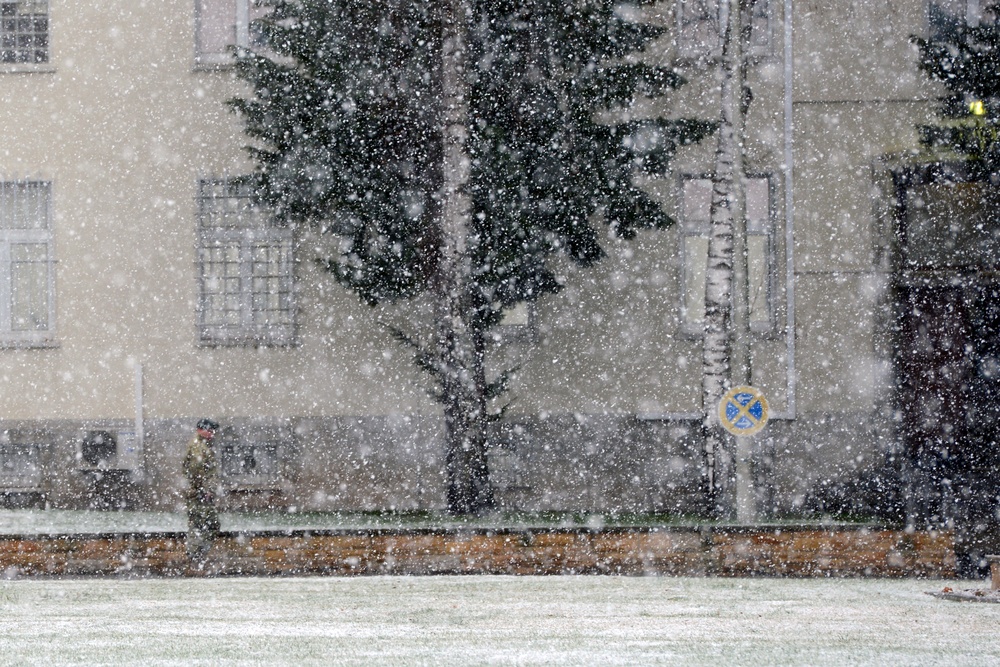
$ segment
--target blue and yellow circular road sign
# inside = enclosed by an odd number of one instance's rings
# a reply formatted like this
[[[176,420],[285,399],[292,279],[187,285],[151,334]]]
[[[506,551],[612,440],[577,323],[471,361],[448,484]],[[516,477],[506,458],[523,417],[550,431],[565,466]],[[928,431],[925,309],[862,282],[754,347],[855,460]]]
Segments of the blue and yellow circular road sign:
[[[750,386],[740,386],[732,389],[724,395],[719,404],[718,413],[720,421],[724,428],[731,433],[738,436],[748,436],[757,433],[767,424],[769,408],[766,399],[758,389]]]

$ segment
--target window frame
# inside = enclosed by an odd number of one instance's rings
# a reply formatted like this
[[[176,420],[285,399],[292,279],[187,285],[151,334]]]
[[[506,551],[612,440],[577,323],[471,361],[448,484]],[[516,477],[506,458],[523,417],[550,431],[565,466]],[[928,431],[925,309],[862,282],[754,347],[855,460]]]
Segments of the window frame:
[[[501,319],[495,329],[495,334],[498,342],[507,344],[520,343],[531,343],[537,341],[538,327],[538,311],[537,300],[520,301],[515,306],[504,309],[501,314]]]
[[[277,488],[284,478],[283,445],[277,438],[266,438],[264,439],[233,439],[222,443],[219,456],[220,478],[225,485],[232,489],[265,488]],[[273,469],[265,472],[247,472],[241,466],[235,473],[232,464],[232,460],[245,456],[247,452],[254,461],[263,460],[258,454],[263,451],[267,452],[266,458]]]
[[[964,17],[947,11],[947,7],[942,7],[942,0],[928,0],[926,7],[926,17],[929,35],[934,39],[941,37],[941,32],[946,32],[947,28],[945,24],[935,25],[935,7],[939,13],[938,20],[949,16],[959,25],[964,25],[968,27],[977,27],[984,21],[983,0],[943,0],[949,4],[961,4],[964,8]]]
[[[289,347],[297,344],[297,319],[294,237],[291,228],[276,226],[270,218],[251,203],[248,207],[259,220],[246,226],[220,225],[206,224],[206,220],[215,210],[206,210],[206,201],[228,198],[205,194],[206,187],[239,187],[239,179],[219,178],[201,178],[197,185],[197,253],[198,301],[197,318],[199,343],[206,346],[257,347]],[[255,280],[261,277],[255,273],[255,251],[262,247],[271,250],[277,249],[284,256],[278,263],[287,266],[287,272],[276,276],[268,275],[264,278],[280,282],[277,298],[286,303],[276,311],[287,313],[287,322],[258,322],[257,313],[269,311],[255,307],[256,299]],[[239,321],[235,323],[219,321],[213,316],[227,311],[212,307],[212,300],[226,297],[227,291],[210,289],[214,276],[210,269],[210,254],[214,249],[227,248],[238,248],[237,262],[239,287],[237,294]],[[249,194],[238,194],[233,196],[249,200]],[[266,291],[265,296],[275,296],[274,292]]]
[[[775,175],[768,173],[750,173],[745,176],[746,181],[766,181],[767,218],[763,221],[747,218],[747,251],[751,253],[750,238],[763,238],[764,248],[765,274],[761,282],[763,291],[764,317],[755,317],[751,314],[750,326],[752,333],[765,334],[775,333],[778,305],[776,301],[778,274],[776,247],[777,207]],[[679,277],[680,292],[679,297],[680,325],[683,333],[695,337],[703,336],[704,320],[690,319],[688,311],[688,300],[694,287],[700,288],[698,294],[703,301],[705,285],[704,277],[693,286],[689,273],[690,239],[696,238],[708,241],[710,237],[710,218],[691,221],[687,216],[686,185],[692,181],[706,181],[711,189],[711,174],[685,174],[680,177],[678,213],[677,217],[680,233],[679,244],[680,248]],[[698,251],[695,261],[700,259],[707,263],[707,242],[704,253]],[[748,257],[748,274],[753,270]]]
[[[686,33],[691,22],[687,20],[685,8],[692,0],[675,0],[675,27],[677,32],[675,46],[679,59],[695,61],[719,57],[721,53],[721,38],[720,32],[722,3],[720,0],[693,0],[704,7],[697,22],[711,24],[715,40],[713,44],[706,46]],[[755,37],[760,33],[756,31],[751,32],[749,52],[745,55],[752,58],[763,58],[773,55],[774,14],[772,0],[757,0],[751,14],[751,21],[762,17],[766,28],[766,38],[755,44]],[[754,28],[758,27],[758,23],[751,23]],[[711,7],[714,3],[714,13]]]
[[[296,451],[293,432],[287,426],[260,424],[246,424],[239,426],[226,426],[217,436],[219,478],[222,486],[227,492],[260,491],[280,490],[288,480],[289,459]],[[246,468],[239,460],[248,455],[255,461],[253,469]],[[257,462],[267,462],[263,468]]]
[[[772,0],[757,0],[751,12],[752,31],[750,36],[749,57],[764,58],[773,55],[774,33],[774,14]],[[752,22],[756,19],[762,19],[766,31],[764,39],[755,42],[755,38],[761,33],[757,30],[762,24]]]
[[[715,57],[719,55],[720,45],[719,29],[720,25],[720,3],[716,0],[676,0],[675,9],[677,37],[675,41],[677,53],[680,58],[695,60],[708,57]],[[706,49],[704,44],[693,38],[690,32],[694,23],[701,24],[710,24],[712,28],[711,32],[716,37],[715,42]],[[693,20],[688,17],[687,6],[696,1],[703,10],[698,13],[698,18]],[[715,10],[713,15],[710,6],[715,3]]]
[[[2,194],[9,188],[40,187],[45,192],[40,199],[39,224],[32,228],[5,228],[0,222],[0,348],[33,347],[47,347],[55,345],[55,323],[56,317],[54,239],[52,227],[52,181],[42,180],[0,180],[0,207],[6,198]],[[41,245],[45,247],[45,258],[35,263],[44,265],[44,285],[42,295],[46,302],[43,306],[45,321],[44,329],[16,329],[13,322],[15,306],[14,267],[13,247],[19,245]],[[4,212],[0,210],[0,220]]]
[[[931,41],[945,40],[952,37],[952,30],[961,27],[976,28],[976,27],[992,25],[998,18],[994,12],[987,11],[985,0],[952,0],[952,4],[961,3],[964,7],[964,16],[960,17],[947,11],[941,4],[941,0],[928,0],[925,6],[926,33]]]
[[[16,42],[19,36],[44,34],[44,44],[41,48],[44,52],[44,58],[39,60],[35,56],[29,60],[15,57],[10,60],[4,58],[6,50],[3,46],[2,41],[8,34],[0,23],[0,73],[17,73],[50,72],[55,71],[52,62],[52,23],[50,7],[50,0],[3,0],[0,5],[23,5],[29,3],[33,5],[40,6],[44,13],[45,28],[43,33],[33,31],[29,33],[21,33],[16,28],[12,35]],[[24,49],[33,49],[37,57],[40,45],[36,45],[15,46],[10,50],[14,52]],[[37,18],[40,14],[36,12],[31,15]],[[0,14],[0,21],[4,19]]]
[[[194,60],[196,69],[223,69],[232,66],[233,58],[228,49],[229,45],[242,49],[247,49],[255,47],[251,32],[251,22],[269,12],[270,7],[256,7],[253,0],[195,0]],[[214,2],[233,2],[234,6],[233,23],[232,23],[234,43],[225,45],[221,51],[209,50],[208,46],[203,47],[203,35],[208,26],[206,17],[212,14],[205,8]],[[227,32],[229,27],[227,22],[226,26]]]
[[[43,469],[42,460],[43,444],[32,440],[24,441],[12,438],[2,438],[0,442],[0,492],[41,492],[43,481]],[[30,470],[22,471],[8,472],[8,462],[11,458],[10,451],[17,448],[21,448],[29,452],[28,457]]]

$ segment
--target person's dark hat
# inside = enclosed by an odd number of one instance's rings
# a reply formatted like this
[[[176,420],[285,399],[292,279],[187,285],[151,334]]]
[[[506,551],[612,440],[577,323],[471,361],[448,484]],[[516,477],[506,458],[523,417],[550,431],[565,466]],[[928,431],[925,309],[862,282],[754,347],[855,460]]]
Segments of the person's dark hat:
[[[199,430],[218,431],[219,427],[218,423],[210,419],[202,419],[197,423],[196,428]]]

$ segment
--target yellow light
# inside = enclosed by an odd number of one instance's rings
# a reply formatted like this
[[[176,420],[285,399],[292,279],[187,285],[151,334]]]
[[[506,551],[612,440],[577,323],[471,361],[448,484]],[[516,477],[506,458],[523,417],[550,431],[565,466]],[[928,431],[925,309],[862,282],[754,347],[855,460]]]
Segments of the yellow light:
[[[982,116],[986,114],[986,110],[983,101],[979,100],[975,100],[969,103],[969,109],[971,113],[975,116]]]

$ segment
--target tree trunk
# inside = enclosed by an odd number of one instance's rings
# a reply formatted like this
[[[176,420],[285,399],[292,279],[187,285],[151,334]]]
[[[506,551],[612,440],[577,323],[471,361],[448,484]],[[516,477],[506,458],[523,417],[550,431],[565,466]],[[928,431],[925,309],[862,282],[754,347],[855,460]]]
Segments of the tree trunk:
[[[476,513],[492,507],[492,496],[488,478],[487,455],[485,361],[485,333],[480,323],[470,257],[472,251],[471,204],[466,189],[470,174],[470,161],[466,147],[468,114],[465,73],[467,29],[470,14],[467,0],[441,0],[442,49],[441,61],[443,152],[439,229],[440,235],[440,260],[437,266],[435,319],[438,329],[436,353],[441,370],[446,436],[447,503],[449,512],[456,514]]]
[[[709,514],[724,519],[736,518],[736,478],[734,437],[726,433],[719,422],[716,409],[723,394],[733,385],[747,384],[750,378],[748,344],[749,321],[747,291],[745,192],[742,146],[747,98],[744,91],[743,16],[742,0],[725,0],[720,16],[722,53],[721,62],[720,121],[711,207],[711,231],[706,272],[705,316],[703,346],[703,429],[706,465],[706,485]]]

